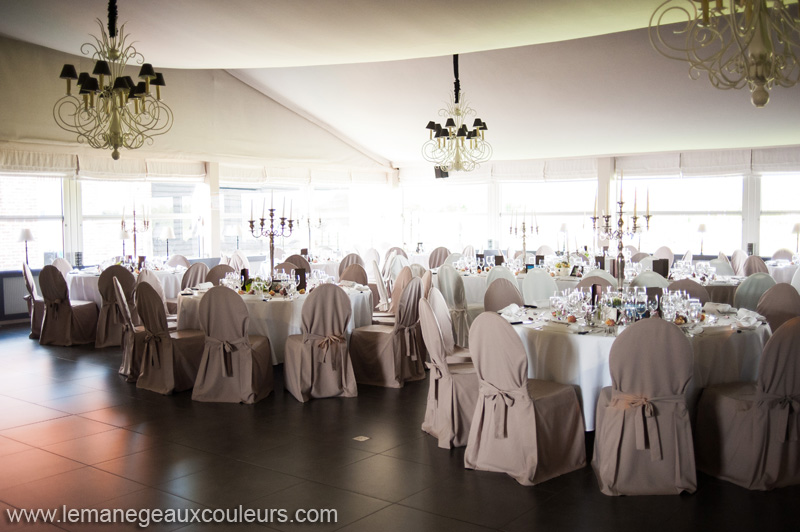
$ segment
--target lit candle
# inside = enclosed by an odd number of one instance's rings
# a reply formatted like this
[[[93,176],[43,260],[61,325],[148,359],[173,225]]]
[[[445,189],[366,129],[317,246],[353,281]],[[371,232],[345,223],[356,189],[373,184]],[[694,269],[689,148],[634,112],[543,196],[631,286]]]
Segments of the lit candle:
[[[649,186],[647,190],[646,210],[646,215],[648,216],[650,215],[649,196]]]
[[[291,221],[292,217],[292,212],[293,200],[290,200],[290,209],[289,218]]]
[[[637,189],[635,189],[634,202],[634,207],[633,216],[636,217],[637,215]]]
[[[253,199],[251,199],[251,209],[250,220],[253,220]]]
[[[597,212],[598,194],[596,190],[595,200],[594,202],[594,206],[593,217],[596,218],[597,216]]]
[[[274,189],[272,189],[271,192],[271,210],[275,209],[274,208]]]
[[[281,217],[284,218],[285,218],[285,197],[284,195],[283,202],[282,214]]]
[[[265,206],[266,200],[265,196],[262,200],[262,214],[261,218],[264,219],[265,217]]]
[[[623,179],[623,173],[621,170],[620,173],[619,186],[620,200],[618,201],[622,202],[623,200],[623,187],[622,183]]]
[[[125,220],[125,206],[123,206],[122,219],[123,224]]]

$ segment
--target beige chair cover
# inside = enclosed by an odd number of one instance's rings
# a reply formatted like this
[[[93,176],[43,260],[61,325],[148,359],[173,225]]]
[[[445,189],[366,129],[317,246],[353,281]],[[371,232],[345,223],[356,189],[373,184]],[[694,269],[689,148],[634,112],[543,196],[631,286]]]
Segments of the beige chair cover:
[[[488,312],[496,312],[504,308],[513,303],[523,307],[523,299],[516,285],[516,282],[513,283],[505,278],[498,278],[488,286],[484,296],[484,309]]]
[[[118,277],[112,277],[112,285],[114,286],[115,298],[123,329],[121,344],[122,348],[122,359],[119,374],[125,376],[128,382],[136,382],[140,374],[145,342],[147,335],[144,327],[134,325],[127,297]]]
[[[709,264],[714,268],[718,276],[734,276],[735,273],[730,263],[727,258],[724,260],[719,258],[717,259],[712,259]]]
[[[479,380],[479,392],[465,454],[465,468],[507,473],[523,485],[536,484],[585,466],[584,423],[575,387],[542,380],[528,379],[528,359],[519,335],[509,323],[497,314],[485,312],[476,319],[470,331],[471,352]]]
[[[188,260],[185,256],[177,254],[173,254],[175,255],[170,256],[166,263],[166,265],[174,268],[178,266],[186,267],[187,269],[191,266]]]
[[[368,277],[366,272],[361,264],[353,263],[340,273],[340,280],[345,281],[352,281],[361,285],[368,286]]]
[[[286,388],[299,402],[306,402],[311,398],[344,397],[357,397],[357,386],[348,350],[346,332],[352,311],[349,298],[343,290],[334,284],[324,284],[315,288],[303,304],[302,313],[302,334],[288,336],[285,346],[284,379]],[[348,268],[357,267],[362,269],[360,265],[354,263]]]
[[[201,283],[206,282],[209,270],[208,266],[205,263],[199,262],[188,267],[181,280],[181,290],[184,290],[188,288],[196,287]]]
[[[431,253],[428,260],[430,269],[437,268],[442,265],[450,254],[450,251],[445,247],[436,247]]]
[[[27,303],[30,320],[31,332],[28,338],[35,339],[39,339],[41,331],[42,321],[44,316],[45,306],[44,300],[38,292],[32,272],[27,263],[23,262],[22,269],[28,295],[25,299]]]
[[[791,261],[793,257],[794,253],[790,250],[786,248],[781,248],[774,252],[772,256],[772,260],[787,260]]]
[[[136,280],[136,289],[143,283],[150,284],[154,289],[158,295],[161,301],[165,303],[165,298],[163,286],[159,278],[152,270],[145,269],[140,272]]]
[[[596,412],[596,437],[592,463],[601,491],[607,495],[643,495],[693,493],[697,488],[691,425],[685,395],[693,374],[693,356],[691,344],[677,326],[660,319],[653,318],[638,321],[620,334],[612,345],[609,360],[612,386],[602,389]]]
[[[478,378],[472,363],[451,364],[447,362],[444,341],[433,309],[427,299],[420,299],[419,308],[422,335],[431,360],[426,364],[430,370],[430,378],[425,417],[422,424],[423,431],[437,438],[439,447],[446,448],[466,446],[478,393]]]
[[[289,262],[297,265],[298,269],[301,268],[305,269],[307,276],[310,277],[312,268],[307,259],[300,255],[296,254],[286,257],[285,262]]]
[[[743,268],[743,275],[748,276],[752,275],[756,273],[768,273],[769,271],[764,261],[761,257],[753,255],[747,258],[744,263]]]
[[[389,279],[390,267],[391,267],[395,257],[397,254],[395,250],[388,252],[381,271],[382,278],[386,281],[390,280]]]
[[[408,259],[406,252],[402,248],[398,247],[390,247],[385,254],[384,260],[384,264],[388,264],[389,258],[391,254],[403,256],[404,258]]]
[[[432,285],[432,271],[427,269],[421,277],[423,285],[423,297],[427,298],[430,292]]]
[[[404,267],[395,280],[392,292],[391,304],[389,312],[392,314],[397,314],[397,309],[400,303],[403,292],[410,281],[414,278],[410,267]]]
[[[732,482],[748,489],[769,490],[774,488],[800,484],[800,318],[793,318],[778,329],[765,346],[760,360],[757,383],[737,383],[712,386],[705,389],[698,404],[697,425],[697,469],[714,476]]]
[[[631,257],[639,252],[638,248],[636,246],[628,244],[630,245],[624,245],[624,249],[630,252]]]
[[[192,394],[192,400],[208,402],[224,402],[252,404],[269,395],[273,389],[273,372],[270,343],[267,337],[247,334],[249,319],[247,308],[240,295],[225,287],[214,287],[205,294],[200,303],[200,320],[205,336],[205,346],[202,351],[202,358]]]
[[[687,250],[682,259],[684,261],[690,264],[694,263],[693,262],[693,254],[691,250]]]
[[[734,306],[738,308],[745,308],[755,311],[760,299],[768,289],[776,285],[776,281],[768,273],[756,273],[746,278],[738,287],[734,295]]]
[[[670,291],[684,291],[688,293],[689,297],[699,299],[703,305],[709,301],[710,301],[710,296],[707,289],[695,281],[688,279],[683,279],[670,283],[668,287]]]
[[[475,254],[475,249],[473,245],[466,245],[462,251],[462,255],[466,257],[475,257],[476,253]]]
[[[379,300],[376,306],[377,310],[381,312],[388,312],[390,307],[388,292],[384,281],[376,261],[372,261],[371,266],[379,296]]]
[[[414,278],[408,284],[400,299],[395,325],[372,325],[357,328],[351,333],[350,352],[356,380],[359,384],[398,388],[403,386],[406,381],[420,380],[425,377],[422,345],[418,315],[419,301],[422,291],[422,279]]]
[[[665,259],[668,261],[668,265],[671,267],[674,261],[674,254],[671,249],[666,246],[662,246],[655,251],[653,255],[656,259]]]
[[[449,309],[443,295],[437,288],[433,287],[429,294],[428,301],[432,309],[441,333],[444,344],[445,358],[449,364],[467,362],[471,362],[471,357],[469,349],[456,345],[454,331]]]
[[[241,272],[242,269],[246,269],[250,270],[250,265],[249,260],[243,251],[236,249],[232,254],[227,264],[232,267],[236,272]]]
[[[300,267],[294,263],[288,262],[284,262],[276,265],[274,269],[278,272],[282,272],[291,274],[293,271],[297,271]]]
[[[631,286],[636,287],[650,287],[667,288],[669,285],[669,281],[657,272],[647,271],[649,272],[643,272],[637,275],[631,282]]]
[[[116,291],[114,285],[114,278],[118,279],[124,294],[132,294],[137,280],[130,271],[121,265],[111,265],[100,274],[98,281],[98,290],[102,299],[102,305],[99,312],[95,343],[95,347],[99,348],[113,346],[118,346],[122,344],[123,320],[116,302]]]
[[[538,247],[537,252],[536,250],[536,255],[540,255],[544,256],[555,255],[555,252],[551,246],[545,244]]]
[[[517,281],[515,276],[510,269],[505,266],[496,266],[492,268],[487,276],[487,287],[493,283],[496,279],[502,278],[508,280],[513,284],[516,285]]]
[[[400,273],[406,267],[410,268],[410,264],[407,258],[401,255],[397,255],[390,261],[387,274],[389,282],[393,284]]]
[[[651,256],[647,253],[643,252],[637,252],[631,256],[631,260],[633,263],[637,263],[641,261],[641,260]]]
[[[415,263],[414,263],[409,266],[412,272],[413,277],[417,277],[421,278],[427,270],[425,267],[419,264]]]
[[[236,271],[231,267],[226,264],[219,264],[213,267],[209,270],[205,279],[205,282],[212,282],[215,286],[219,286],[220,280],[224,278],[227,273]]]
[[[748,257],[747,253],[740,249],[736,249],[732,254],[730,260],[732,267],[734,271],[736,276],[744,276],[744,264]]]
[[[548,301],[549,306],[549,298],[558,292],[558,288],[554,279],[543,269],[533,269],[528,271],[523,282],[523,299],[526,304],[534,305],[538,302]]]
[[[43,268],[39,276],[39,280],[45,307],[39,341],[43,345],[56,345],[67,346],[93,343],[95,339],[98,316],[98,309],[94,301],[70,300],[66,281],[60,271],[55,266],[49,265]]]
[[[598,291],[606,292],[613,290],[616,283],[613,284],[604,278],[600,276],[588,276],[581,279],[578,284],[576,288],[580,289],[583,288],[587,290],[587,291],[591,291],[592,285],[598,285],[599,287]]]
[[[617,282],[616,278],[607,271],[603,269],[595,269],[585,274],[585,277],[600,277],[604,279],[609,282],[612,287],[617,287]]]
[[[773,333],[788,320],[800,316],[800,294],[789,283],[778,283],[767,290],[760,299],[757,305],[756,311],[766,318]]]
[[[469,329],[472,322],[471,310],[466,301],[465,290],[463,280],[458,272],[450,265],[444,264],[439,269],[437,274],[438,278],[438,287],[445,299],[449,308],[457,345],[464,347],[469,347]],[[482,305],[477,309],[472,309],[476,314],[482,309]]]
[[[183,330],[169,333],[164,305],[152,284],[144,282],[137,285],[137,310],[145,330],[144,344],[137,383],[137,387],[162,394],[169,394],[193,388],[203,352],[204,334],[198,330]]]
[[[798,269],[794,274],[791,281],[791,285],[800,293],[800,269]]]
[[[366,251],[363,257],[363,264],[366,269],[370,264],[370,262],[374,260],[376,264],[380,265],[380,255],[376,249],[371,248]]]
[[[68,274],[72,269],[72,265],[64,258],[59,257],[53,260],[52,265],[55,266],[65,279],[66,280]]]
[[[443,264],[445,264],[453,265],[457,262],[462,259],[465,255],[461,253],[454,252],[447,256]],[[474,253],[473,251],[473,255],[474,257]]]
[[[350,253],[343,258],[339,265],[338,270],[338,274],[340,279],[342,279],[343,272],[350,266],[354,264],[360,265],[364,270],[365,264],[362,258],[356,253]]]

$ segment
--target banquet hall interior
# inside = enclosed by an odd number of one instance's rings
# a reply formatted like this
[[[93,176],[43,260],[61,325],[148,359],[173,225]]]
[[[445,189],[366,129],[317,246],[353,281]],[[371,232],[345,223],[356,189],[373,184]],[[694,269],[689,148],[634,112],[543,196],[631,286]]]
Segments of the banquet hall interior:
[[[294,519],[150,522],[157,530],[454,530],[796,530],[800,475],[800,92],[800,20],[797,0],[421,1],[307,1],[6,0],[0,3],[0,465],[0,530],[141,530],[141,521],[114,525],[65,518],[28,524],[12,519],[21,509],[96,509],[207,511],[285,509]]]

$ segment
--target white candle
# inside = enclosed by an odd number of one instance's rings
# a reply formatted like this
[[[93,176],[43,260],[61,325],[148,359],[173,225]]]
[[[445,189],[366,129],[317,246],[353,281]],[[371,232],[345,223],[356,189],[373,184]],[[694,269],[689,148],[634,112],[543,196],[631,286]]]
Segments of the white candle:
[[[649,216],[650,214],[649,195],[649,186],[647,190],[646,210],[646,215]]]
[[[636,217],[637,215],[637,189],[635,189],[634,202],[634,207],[633,216]]]
[[[594,206],[593,217],[596,218],[597,216],[597,212],[598,194],[596,190],[595,200],[594,202]]]
[[[253,218],[253,201],[251,198],[251,209],[250,220],[254,219]]]
[[[289,218],[291,221],[292,217],[292,212],[293,200],[290,200],[290,209]]]
[[[281,217],[285,218],[285,195],[283,199],[283,204],[282,213]]]

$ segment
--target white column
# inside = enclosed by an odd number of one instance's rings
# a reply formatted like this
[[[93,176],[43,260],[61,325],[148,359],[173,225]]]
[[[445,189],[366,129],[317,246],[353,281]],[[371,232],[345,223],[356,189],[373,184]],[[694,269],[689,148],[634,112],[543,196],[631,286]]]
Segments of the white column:
[[[82,250],[82,229],[81,198],[79,182],[69,178],[65,178],[62,185],[63,191],[62,197],[63,205],[63,233],[64,255],[71,265],[75,265],[75,252]]]
[[[754,243],[754,254],[758,255],[760,251],[759,247],[760,231],[760,223],[761,203],[760,192],[761,176],[749,174],[744,177],[743,184],[742,209],[743,222],[742,229],[742,249],[747,250],[747,243]]]
[[[215,257],[219,257],[221,253],[221,225],[220,202],[221,202],[219,184],[219,163],[213,162],[207,162],[207,171],[206,182],[209,186],[210,200],[210,223],[206,232],[206,238],[208,238],[210,233],[210,256]]]
[[[487,208],[489,225],[488,238],[492,240],[492,247],[495,249],[500,249],[501,243],[500,210],[500,197],[499,184],[493,180],[488,184],[489,191],[487,198]],[[475,242],[476,250],[488,248],[488,242],[479,243]]]

